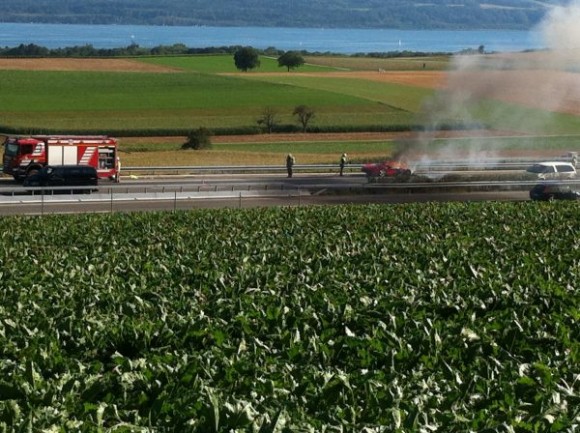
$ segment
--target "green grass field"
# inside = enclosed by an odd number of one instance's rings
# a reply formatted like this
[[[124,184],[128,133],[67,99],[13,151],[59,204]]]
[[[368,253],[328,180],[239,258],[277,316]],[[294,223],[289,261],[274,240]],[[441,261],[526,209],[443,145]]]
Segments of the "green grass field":
[[[120,136],[177,133],[182,136],[188,131],[202,126],[214,129],[243,129],[257,128],[257,121],[267,107],[275,111],[278,125],[299,126],[292,113],[295,106],[305,104],[316,112],[310,126],[323,129],[359,130],[366,128],[406,128],[420,124],[433,127],[452,122],[463,122],[477,124],[493,129],[552,137],[542,139],[548,147],[560,148],[560,136],[577,136],[580,132],[580,117],[543,111],[496,101],[477,101],[449,111],[453,103],[446,101],[434,90],[406,85],[352,78],[318,75],[327,71],[376,71],[377,67],[392,71],[443,70],[449,66],[449,58],[380,59],[341,57],[306,57],[307,64],[290,73],[279,67],[275,58],[261,57],[261,68],[238,75],[231,54],[195,56],[145,57],[137,60],[173,68],[174,73],[35,71],[0,70],[0,129],[18,129],[22,132],[85,133],[104,133]],[[360,153],[361,158],[378,153],[382,156],[395,146],[394,142],[373,143],[368,141],[356,143],[347,138],[333,143],[308,142],[282,146],[277,143],[243,145],[245,154],[255,154],[258,160],[265,154],[285,152],[290,148],[308,158],[323,161],[336,152]],[[121,140],[122,146],[129,152],[152,150],[176,151],[179,145],[162,142],[144,145]],[[214,146],[216,153],[228,151],[228,143]],[[504,146],[494,138],[488,146]],[[232,143],[238,152],[241,144]],[[310,76],[305,72],[315,72],[318,76]],[[575,148],[569,141],[564,147]]]
[[[147,57],[138,60],[171,67],[181,72],[161,73],[39,71],[0,71],[2,90],[0,94],[0,124],[5,127],[35,130],[42,129],[75,131],[100,130],[120,134],[129,130],[185,130],[199,127],[220,128],[257,127],[256,122],[267,106],[276,111],[279,123],[297,125],[292,113],[294,107],[302,104],[310,106],[317,113],[310,126],[339,128],[399,125],[410,125],[433,120],[418,117],[424,106],[434,99],[435,92],[431,89],[351,78],[307,76],[302,72],[370,69],[379,64],[397,70],[422,70],[425,63],[431,69],[439,69],[448,63],[448,59],[411,59],[319,58],[320,65],[307,64],[293,72],[285,73],[274,58],[262,57],[260,68],[255,72],[283,72],[278,75],[264,75],[251,72],[234,76],[224,74],[236,72],[231,55]],[[436,120],[441,123],[459,120],[470,122],[479,121],[493,128],[531,131],[540,130],[552,133],[580,133],[580,122],[577,116],[553,114],[492,101],[488,101]]]
[[[151,57],[145,57],[140,60],[147,63],[172,67],[177,69],[211,74],[222,73],[234,73],[239,72],[235,66],[232,55],[226,55],[220,54],[218,55],[169,56]],[[283,72],[287,69],[283,67],[279,67],[277,59],[265,56],[260,56],[260,66],[254,70],[246,72],[249,74],[256,72]],[[323,72],[333,70],[342,69],[341,67],[311,64],[307,63],[298,69],[302,72]]]
[[[273,107],[279,114],[281,123],[297,123],[292,115],[293,107],[303,104],[312,107],[317,114],[313,125],[354,125],[403,124],[412,122],[413,114],[409,109],[413,104],[406,102],[399,107],[394,99],[387,104],[369,96],[366,84],[362,83],[358,92],[350,86],[349,92],[339,92],[340,85],[316,89],[317,80],[295,85],[192,72],[178,73],[59,72],[45,71],[6,71],[0,71],[3,90],[0,96],[0,119],[4,126],[23,128],[76,129],[99,129],[111,131],[179,128],[192,129],[202,126],[213,128],[256,126],[256,121],[266,107]],[[416,95],[415,107],[421,96]]]

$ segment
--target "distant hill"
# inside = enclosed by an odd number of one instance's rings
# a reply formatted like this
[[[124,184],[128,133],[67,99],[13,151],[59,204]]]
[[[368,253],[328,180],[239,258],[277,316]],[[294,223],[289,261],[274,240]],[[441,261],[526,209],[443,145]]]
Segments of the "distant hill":
[[[207,26],[239,26],[357,28],[425,29],[529,29],[539,22],[549,8],[555,5],[567,3],[566,0],[344,0],[120,0],[3,0],[0,21],[7,22],[79,23],[88,24],[129,24]]]

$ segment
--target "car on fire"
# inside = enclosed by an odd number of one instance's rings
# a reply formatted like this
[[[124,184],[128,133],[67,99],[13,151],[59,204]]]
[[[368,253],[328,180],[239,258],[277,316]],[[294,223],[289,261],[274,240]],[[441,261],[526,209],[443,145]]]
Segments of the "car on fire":
[[[398,161],[389,160],[377,163],[371,163],[363,164],[361,170],[365,173],[367,177],[389,177],[410,176],[412,173],[406,163]]]
[[[570,185],[559,183],[542,183],[534,186],[530,191],[529,195],[532,200],[544,201],[561,200],[580,200],[580,192],[572,189]]]

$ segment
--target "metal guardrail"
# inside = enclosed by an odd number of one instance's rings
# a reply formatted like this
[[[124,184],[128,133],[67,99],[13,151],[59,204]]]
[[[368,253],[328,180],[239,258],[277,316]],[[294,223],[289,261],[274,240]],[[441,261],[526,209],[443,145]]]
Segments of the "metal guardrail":
[[[483,161],[455,160],[434,160],[412,164],[413,171],[421,173],[439,171],[490,170],[524,170],[532,164],[537,163],[539,159],[505,158],[491,158]],[[285,172],[287,169],[285,165],[247,165],[241,166],[225,165],[223,166],[130,166],[121,168],[123,173],[154,173],[158,172],[163,173],[181,172],[198,173],[224,173]],[[327,172],[338,172],[340,168],[339,164],[295,164],[292,168],[296,171]],[[345,166],[345,172],[360,172],[364,164],[358,163],[350,163]],[[3,170],[0,166],[0,175]]]
[[[211,194],[229,192],[233,193],[246,192],[256,192],[277,194],[278,192],[301,191],[316,194],[326,191],[365,192],[390,191],[400,191],[453,190],[459,189],[476,191],[527,190],[540,182],[536,180],[519,180],[515,181],[498,181],[408,182],[398,182],[364,183],[356,182],[336,184],[332,183],[318,183],[314,185],[262,184],[189,184],[178,183],[156,184],[119,184],[101,185],[90,194],[79,194],[88,191],[87,186],[41,187],[24,187],[20,185],[0,186],[0,202],[2,196],[6,198],[13,196],[49,196],[54,197],[78,194],[77,198],[115,195],[120,196],[128,196],[132,194],[153,194],[195,193],[211,198]],[[569,185],[576,188],[580,187],[580,179],[560,181],[541,181],[545,183],[555,183]]]
[[[174,209],[189,209],[197,207],[213,207],[226,201],[228,206],[244,207],[255,200],[273,200],[277,203],[292,206],[319,202],[329,198],[334,204],[337,197],[358,197],[372,201],[378,197],[407,201],[415,194],[419,197],[427,195],[433,197],[437,194],[452,194],[473,193],[478,194],[485,193],[509,194],[509,200],[527,199],[527,192],[537,181],[506,181],[470,182],[381,183],[373,184],[351,182],[342,184],[318,183],[309,187],[304,185],[266,184],[255,185],[243,184],[189,184],[185,183],[159,184],[111,184],[91,193],[79,193],[84,187],[43,187],[25,188],[21,186],[0,187],[0,214],[16,214],[23,212],[34,214],[69,212],[113,212],[129,210]],[[564,182],[571,185],[580,185],[580,180]]]
[[[178,172],[203,173],[242,173],[265,172],[284,172],[288,169],[283,165],[246,165],[242,166],[152,166],[123,167],[121,171],[130,173],[139,172],[161,172],[165,173]],[[338,164],[297,164],[292,167],[294,171],[331,172],[338,172],[340,168]],[[351,171],[353,170],[360,171],[362,164],[350,164],[345,167],[345,171]]]
[[[532,164],[537,163],[539,159],[518,159],[495,158],[482,161],[456,160],[435,160],[420,162],[411,165],[413,170],[420,173],[438,171],[491,170],[524,170]],[[122,172],[161,172],[168,173],[175,172],[208,173],[212,172],[219,173],[283,172],[287,170],[286,165],[246,165],[242,166],[226,165],[222,166],[132,166],[122,168]],[[339,164],[295,164],[292,168],[296,171],[327,172],[338,172],[340,168]],[[345,172],[361,171],[363,164],[357,163],[350,163],[345,166]]]

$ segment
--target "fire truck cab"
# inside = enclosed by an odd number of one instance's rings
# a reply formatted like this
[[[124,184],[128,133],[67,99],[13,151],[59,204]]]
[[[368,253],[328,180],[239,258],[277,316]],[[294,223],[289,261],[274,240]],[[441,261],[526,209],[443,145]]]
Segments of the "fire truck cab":
[[[94,167],[97,171],[99,179],[109,179],[119,181],[120,160],[119,162],[117,139],[105,136],[42,136],[16,137],[8,136],[4,142],[3,172],[13,176],[15,180],[21,181],[28,176],[36,173],[43,167],[47,165],[85,165]]]

